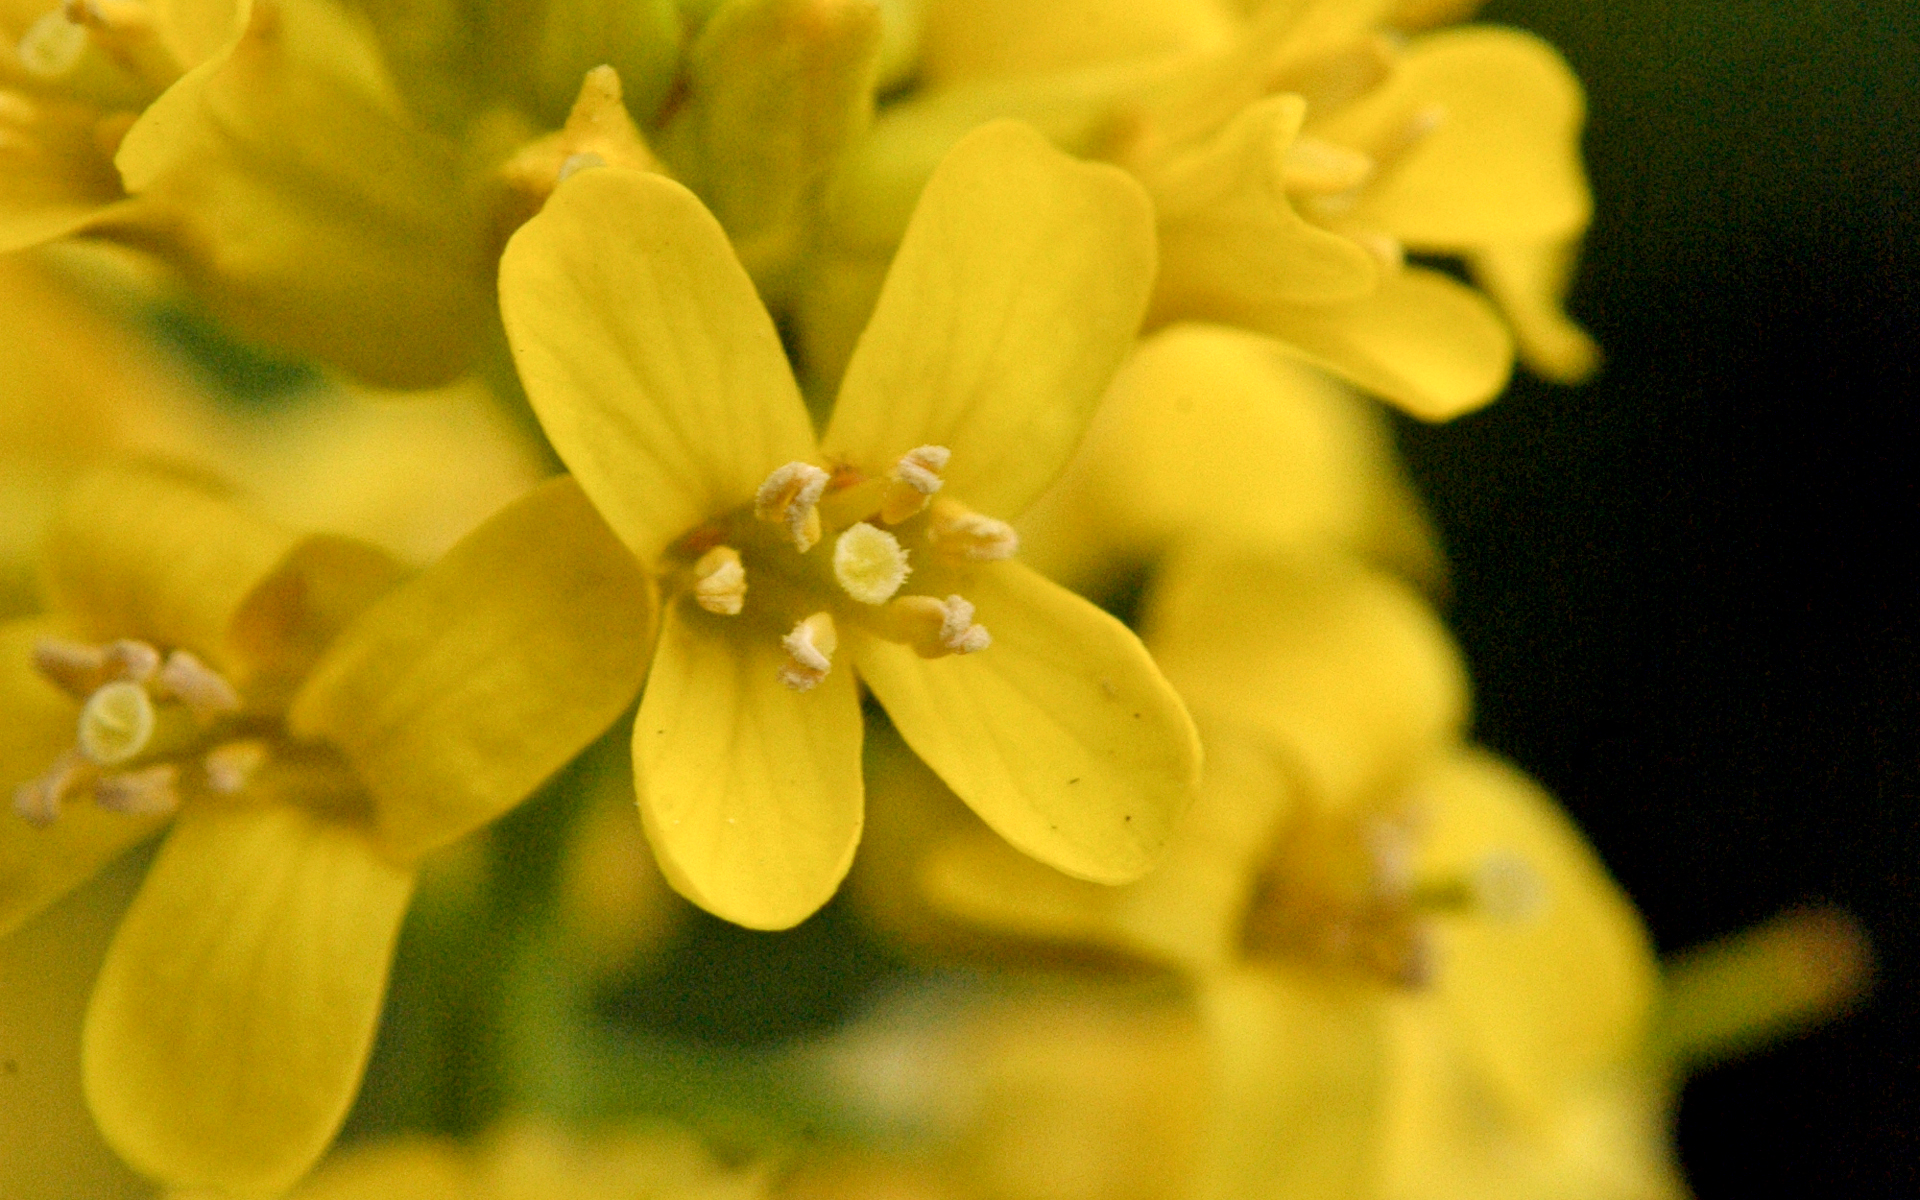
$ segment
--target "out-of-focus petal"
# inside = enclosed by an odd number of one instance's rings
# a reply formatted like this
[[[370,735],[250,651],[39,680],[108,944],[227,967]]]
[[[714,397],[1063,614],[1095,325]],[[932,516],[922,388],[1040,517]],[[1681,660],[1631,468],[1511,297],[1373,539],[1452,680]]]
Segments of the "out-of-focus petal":
[[[1534,372],[1557,383],[1572,384],[1587,380],[1599,366],[1602,352],[1589,334],[1567,316],[1563,306],[1577,251],[1577,243],[1497,244],[1480,247],[1467,256],[1474,277],[1498,305],[1511,326],[1522,362]]]
[[[559,478],[530,493],[478,528],[438,562],[367,611],[333,645],[293,703],[288,723],[297,736],[323,737],[344,751],[375,798],[382,838],[391,852],[407,860],[463,835],[514,805],[612,723],[636,695],[648,669],[654,631],[654,585],[631,554],[616,540],[571,478]]]
[[[501,305],[522,381],[550,440],[612,529],[643,562],[653,563],[668,543],[700,522],[747,502],[774,467],[815,457],[813,433],[772,322],[716,220],[685,187],[657,175],[604,167],[574,174],[510,241],[501,265]]]
[[[114,940],[96,985],[83,1036],[83,1074],[88,1100],[108,1140],[132,1165],[163,1180],[251,1193],[284,1190],[311,1167],[338,1129],[357,1088],[376,1025],[395,937],[411,893],[412,875],[379,857],[365,836],[286,804],[240,810],[192,809],[177,820]]]
[[[963,587],[994,641],[981,652],[926,661],[904,646],[863,636],[853,639],[853,652],[862,675],[913,750],[1000,835],[1024,852],[1076,877],[1104,883],[1132,882],[1153,868],[1194,795],[1201,760],[1198,740],[1186,711],[1134,634],[1101,610],[1018,563],[1007,562],[977,572]]]
[[[964,137],[932,175],[894,261],[876,308],[848,367],[823,444],[826,454],[875,472],[922,444],[945,445],[954,453],[944,476],[957,494],[984,511],[1011,518],[1025,508],[1065,466],[1138,327],[1155,265],[1150,208],[1139,186],[1116,168],[1071,160],[1023,124],[996,121]]]
[[[1146,634],[1160,665],[1196,712],[1212,714],[1276,738],[1290,757],[1312,802],[1338,810],[1381,796],[1436,751],[1461,735],[1467,715],[1467,679],[1462,662],[1439,619],[1406,584],[1335,556],[1289,561],[1275,557],[1197,552],[1169,570],[1149,609]]]
[[[663,630],[633,731],[633,761],[640,812],[663,871],[676,890],[714,914],[750,928],[779,929],[797,924],[829,900],[850,866],[862,825],[861,720],[851,663],[839,661],[818,685],[802,693],[785,688],[778,675],[786,657],[777,632],[735,627],[688,604],[674,604],[663,612]]]

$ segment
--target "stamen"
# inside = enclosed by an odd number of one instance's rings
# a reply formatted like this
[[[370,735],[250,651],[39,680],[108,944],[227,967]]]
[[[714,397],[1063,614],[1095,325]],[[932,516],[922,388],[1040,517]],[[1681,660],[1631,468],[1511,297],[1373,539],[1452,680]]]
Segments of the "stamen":
[[[47,827],[60,817],[63,800],[80,785],[92,768],[76,751],[68,750],[37,780],[17,786],[13,794],[13,808],[18,815],[37,827]]]
[[[144,683],[153,676],[162,661],[159,652],[144,642],[121,640],[100,647],[62,639],[43,637],[36,642],[32,652],[33,665],[40,674],[78,700],[85,700],[105,684],[116,681]]]
[[[784,524],[796,548],[804,554],[821,539],[821,525],[817,505],[830,479],[829,474],[821,468],[794,460],[774,470],[761,485],[755,495],[755,516],[762,521]]]
[[[64,5],[44,14],[30,25],[16,46],[16,57],[25,71],[36,78],[55,79],[70,73],[78,64],[90,41],[86,25],[70,19]]]
[[[606,161],[601,155],[591,152],[584,152],[571,155],[564,159],[557,172],[556,182],[562,182],[581,171],[606,166]]]
[[[878,605],[892,598],[902,585],[910,571],[907,552],[893,535],[861,521],[846,529],[836,540],[833,557],[833,569],[840,586],[853,598],[865,604]]]
[[[188,651],[176,650],[169,654],[157,680],[159,693],[177,698],[187,709],[197,723],[205,726],[221,716],[240,710],[241,702],[236,690],[221,676]]]
[[[1545,882],[1525,859],[1513,852],[1497,851],[1482,858],[1472,871],[1470,884],[1476,909],[1491,919],[1512,923],[1526,922],[1538,918],[1549,901]]]
[[[975,512],[954,501],[942,499],[933,502],[929,538],[939,552],[948,557],[973,562],[999,561],[1012,557],[1019,549],[1018,533],[1007,523]]]
[[[102,777],[94,786],[94,801],[103,809],[130,816],[159,815],[172,813],[179,808],[178,767],[172,763],[161,763],[137,770]]]
[[[807,691],[819,684],[830,671],[831,658],[837,647],[837,632],[831,615],[823,611],[801,620],[781,642],[790,659],[779,670],[780,681],[794,691]]]
[[[887,524],[898,524],[923,510],[931,498],[944,484],[941,474],[950,459],[950,450],[945,446],[928,445],[912,449],[898,461],[880,510],[880,520]]]
[[[154,709],[146,689],[132,682],[119,681],[107,684],[96,691],[84,707],[79,719],[78,744],[81,753],[91,762],[100,766],[113,766],[137,756],[153,736],[156,721]]]
[[[205,777],[210,790],[220,794],[229,795],[240,792],[268,757],[268,745],[260,739],[244,739],[222,744],[209,751],[202,760]]]
[[[930,596],[914,595],[897,598],[889,607],[897,636],[924,658],[935,658],[947,655],[976,653],[990,647],[992,639],[987,629],[973,622],[974,606],[960,595],[950,595],[943,601]]]
[[[736,615],[742,610],[747,587],[744,565],[738,552],[730,546],[721,545],[708,550],[694,565],[696,580],[694,587],[695,602],[706,611],[720,615]]]
[[[1282,159],[1284,185],[1287,191],[1325,196],[1349,192],[1362,186],[1374,171],[1375,165],[1371,157],[1356,150],[1309,136],[1301,136],[1289,146]]]

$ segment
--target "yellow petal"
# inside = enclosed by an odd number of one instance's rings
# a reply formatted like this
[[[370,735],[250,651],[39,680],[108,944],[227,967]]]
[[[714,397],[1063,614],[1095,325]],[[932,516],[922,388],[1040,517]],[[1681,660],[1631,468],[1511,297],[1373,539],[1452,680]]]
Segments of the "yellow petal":
[[[361,835],[284,804],[244,811],[190,810],[179,818],[120,928],[100,974],[83,1033],[83,1074],[88,1100],[108,1140],[130,1164],[165,1181],[249,1192],[284,1189],[311,1166],[334,1135],[357,1089],[382,1001],[391,953],[413,878],[379,857]]]
[[[1568,384],[1583,382],[1599,367],[1601,353],[1591,336],[1567,316],[1563,306],[1578,249],[1574,242],[1536,244],[1501,243],[1480,247],[1467,258],[1475,279],[1496,302],[1512,328],[1521,359],[1534,372],[1554,382]]]
[[[937,86],[984,78],[1066,70],[1121,59],[1215,49],[1229,41],[1234,25],[1230,7],[1215,0],[1145,0],[1117,5],[1109,0],[1052,0],[1041,18],[1026,0],[934,0],[926,6],[919,79],[924,86]]]
[[[778,679],[786,657],[777,633],[675,603],[663,613],[663,631],[634,728],[633,759],[640,812],[663,871],[676,890],[712,913],[749,928],[786,929],[812,914],[831,897],[851,863],[862,825],[861,721],[851,664],[837,661],[822,682],[807,692],[789,691]]]
[[[1408,268],[1384,278],[1376,293],[1355,302],[1312,306],[1270,305],[1223,311],[1217,316],[1270,335],[1305,357],[1389,401],[1421,420],[1444,421],[1485,405],[1505,387],[1511,370],[1514,343],[1506,327],[1484,297],[1439,273],[1421,268]]]
[[[95,132],[104,115],[96,107],[0,90],[0,253],[44,243],[84,228],[125,195],[109,154]]]
[[[968,134],[944,159],[925,189],[848,369],[823,444],[827,454],[879,472],[919,444],[943,444],[954,452],[945,479],[971,505],[1006,519],[1021,512],[1065,466],[1138,327],[1155,264],[1151,217],[1145,197],[1131,179],[1113,167],[1070,160],[1024,124],[997,121]]]
[[[1354,300],[1374,290],[1381,272],[1374,257],[1355,241],[1309,224],[1295,211],[1286,194],[1282,163],[1299,130],[1307,105],[1299,95],[1279,95],[1251,104],[1203,145],[1151,174],[1152,191],[1159,222],[1161,269],[1155,285],[1150,323],[1157,324],[1184,317],[1200,317],[1266,303],[1316,304]]]
[[[405,572],[388,554],[368,544],[326,533],[303,536],[248,594],[231,619],[227,632],[225,658],[232,663],[233,680],[246,688],[248,702],[257,709],[281,710],[321,653],[367,606],[394,586]]]
[[[1178,828],[1161,865],[1138,882],[1112,887],[1072,879],[1014,851],[1007,843],[979,829],[961,831],[928,848],[917,878],[931,904],[948,918],[993,931],[1045,942],[1099,946],[1157,963],[1184,966],[1199,972],[1224,969],[1241,958],[1241,928],[1254,878],[1250,865],[1269,847],[1293,795],[1279,760],[1259,741],[1218,723],[1205,726],[1206,759],[1198,800]]]
[[[1437,105],[1443,114],[1438,125],[1360,192],[1358,204],[1341,218],[1355,225],[1382,230],[1418,250],[1462,251],[1490,243],[1563,240],[1581,233],[1591,217],[1591,200],[1578,148],[1585,104],[1579,82],[1561,55],[1537,37],[1514,29],[1475,27],[1425,35],[1409,45],[1386,84],[1315,128],[1316,135],[1369,152],[1391,141],[1411,115]]]
[[[1334,556],[1292,561],[1241,554],[1194,554],[1169,568],[1149,610],[1147,637],[1162,668],[1196,712],[1216,715],[1276,738],[1288,753],[1310,800],[1339,810],[1380,795],[1462,731],[1467,715],[1467,678],[1458,654],[1437,617],[1406,584]]]
[[[1432,563],[1436,552],[1400,535],[1426,523],[1377,406],[1280,350],[1269,339],[1220,326],[1179,325],[1142,341],[1108,393],[1069,472],[1021,519],[1023,560],[1071,583],[1095,579],[1120,561],[1143,561],[1204,530],[1207,537],[1295,551],[1332,546],[1398,564],[1407,558]]]
[[[1493,863],[1521,865],[1539,891],[1539,911],[1472,914],[1444,921],[1435,998],[1459,1026],[1473,1065],[1536,1114],[1561,1100],[1577,1080],[1630,1060],[1644,1043],[1659,981],[1652,949],[1633,908],[1567,817],[1531,779],[1489,753],[1469,751],[1456,754],[1422,779],[1417,791],[1430,806],[1432,825],[1418,862],[1423,878],[1472,877]]]
[[[136,203],[128,209],[132,237],[159,248],[219,316],[257,339],[337,363],[361,378],[390,386],[421,387],[444,383],[467,366],[491,319],[485,257],[492,234],[462,180],[457,147],[414,126],[401,108],[370,32],[342,8],[311,0],[280,0],[259,9],[233,49],[190,70],[141,116],[120,145],[115,161]]]
[[[228,47],[244,27],[253,7],[249,0],[152,0],[151,7],[154,25],[163,42],[184,67],[192,68]]]
[[[1378,996],[1353,985],[1279,970],[1238,969],[1206,980],[1197,996],[1209,1053],[1212,1110],[1198,1162],[1193,1195],[1246,1200],[1272,1196],[1337,1197],[1373,1195],[1375,1158],[1389,1098],[1385,1007]]]
[[[518,802],[610,725],[631,702],[646,675],[654,632],[653,582],[604,524],[573,480],[563,477],[543,485],[489,520],[423,574],[391,593],[346,630],[314,670],[288,714],[296,736],[326,738],[343,751],[375,797],[383,842],[392,854],[407,861],[485,824]]]
[[[221,668],[233,665],[227,642],[228,630],[244,602],[297,545],[297,535],[256,516],[183,477],[142,470],[102,470],[77,483],[47,536],[45,571],[51,606],[76,620],[83,635],[96,640],[135,637],[166,647],[188,647]]]
[[[683,77],[685,96],[663,133],[662,150],[680,177],[709,204],[756,276],[765,279],[767,269],[787,266],[810,242],[802,203],[851,141],[863,133],[872,116],[874,75],[881,36],[880,12],[869,0],[747,0],[723,5],[703,29],[688,54]]]
[[[131,817],[98,809],[86,795],[69,798],[58,821],[37,829],[10,809],[14,787],[41,777],[74,742],[79,705],[40,676],[31,665],[32,646],[40,637],[68,632],[49,620],[27,620],[0,625],[0,758],[0,830],[0,937],[87,879],[123,851],[164,825],[163,817]]]
[[[1099,609],[1018,563],[1006,562],[981,570],[962,586],[994,641],[982,652],[925,661],[906,647],[861,636],[851,641],[861,674],[913,750],[1000,835],[1024,852],[1076,877],[1109,884],[1136,880],[1154,866],[1194,795],[1199,769],[1199,742],[1184,708],[1133,633]]]
[[[656,175],[604,167],[576,173],[512,239],[501,263],[501,306],[522,382],[550,440],[612,529],[644,563],[653,563],[667,543],[709,518],[747,502],[774,467],[816,455],[811,429],[774,327],[717,222],[684,187]]]

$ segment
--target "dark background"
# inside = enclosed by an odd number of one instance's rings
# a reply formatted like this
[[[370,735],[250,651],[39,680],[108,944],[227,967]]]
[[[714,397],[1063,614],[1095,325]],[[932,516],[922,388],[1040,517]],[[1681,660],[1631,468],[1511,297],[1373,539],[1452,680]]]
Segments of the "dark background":
[[[1562,48],[1589,87],[1588,152],[1599,209],[1572,307],[1608,351],[1608,367],[1591,385],[1564,390],[1524,377],[1492,410],[1443,428],[1403,426],[1403,442],[1443,529],[1455,567],[1452,618],[1474,664],[1481,738],[1527,765],[1563,797],[1644,911],[1663,952],[1735,930],[1801,901],[1844,904],[1868,925],[1881,963],[1874,997],[1852,1016],[1804,1039],[1696,1078],[1685,1092],[1678,1125],[1685,1166],[1699,1195],[1917,1196],[1920,1025],[1915,983],[1916,759],[1920,757],[1916,664],[1914,325],[1920,314],[1920,6],[1898,0],[1793,4],[1772,0],[1511,0],[1483,15],[1534,29]]]

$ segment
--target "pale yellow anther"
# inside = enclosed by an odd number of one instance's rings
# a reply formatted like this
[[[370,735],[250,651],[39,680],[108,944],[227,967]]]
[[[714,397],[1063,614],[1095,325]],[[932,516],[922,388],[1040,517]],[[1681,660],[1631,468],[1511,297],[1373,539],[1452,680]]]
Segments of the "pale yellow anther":
[[[694,565],[694,594],[696,602],[705,611],[721,615],[736,615],[742,610],[747,589],[746,573],[739,553],[733,547],[721,545],[708,550]]]
[[[152,738],[156,722],[155,712],[147,691],[140,685],[125,680],[102,686],[89,698],[79,717],[77,742],[80,752],[93,764],[104,767],[126,762],[139,754]]]
[[[1373,173],[1375,165],[1371,157],[1361,152],[1316,138],[1303,136],[1287,148],[1282,160],[1282,171],[1287,191],[1323,196],[1353,191],[1361,186]]]
[[[557,173],[556,182],[562,182],[580,171],[607,166],[606,160],[599,154],[592,152],[583,152],[570,155],[562,161]]]
[[[831,615],[823,611],[815,613],[797,623],[791,632],[781,640],[789,660],[780,667],[779,676],[782,683],[796,691],[808,691],[824,680],[830,669],[832,656],[837,648],[837,632]]]
[[[952,654],[969,654],[984,650],[991,645],[991,636],[985,627],[974,623],[974,606],[960,595],[949,595],[944,601],[931,596],[915,595],[897,598],[889,607],[894,636],[907,644],[923,658],[937,658]]]
[[[1548,902],[1547,885],[1536,870],[1520,855],[1506,851],[1497,851],[1484,856],[1475,866],[1470,877],[1470,886],[1476,910],[1487,917],[1500,922],[1522,923],[1537,919],[1543,912]]]
[[[31,76],[46,79],[59,78],[71,72],[84,54],[90,41],[87,26],[70,18],[64,5],[44,14],[31,24],[16,45],[16,56],[22,68]]]
[[[197,723],[208,724],[222,716],[238,711],[241,706],[240,697],[228,681],[188,651],[176,650],[169,654],[156,679],[157,690],[162,694],[180,700]]]
[[[16,814],[35,826],[44,827],[56,821],[61,814],[63,801],[93,769],[76,751],[67,750],[40,779],[17,786],[11,800]]]
[[[179,808],[178,767],[171,763],[160,763],[136,770],[102,777],[94,785],[94,800],[101,808],[128,816],[161,815],[175,812]]]
[[[43,636],[33,646],[32,661],[37,672],[76,699],[85,700],[104,684],[117,681],[144,683],[153,677],[162,662],[159,652],[145,642],[122,640],[99,646]]]
[[[875,605],[883,604],[897,593],[910,571],[907,552],[893,535],[861,521],[848,528],[836,540],[833,555],[833,567],[836,580],[847,594],[864,604]]]
[[[258,739],[241,739],[216,746],[205,755],[202,764],[207,786],[215,793],[230,795],[241,791],[268,758],[269,750],[265,742]]]
[[[754,516],[763,521],[784,525],[796,548],[804,553],[821,539],[821,524],[817,506],[830,480],[829,472],[805,462],[793,461],[775,469],[756,491]]]
[[[880,520],[887,524],[897,524],[923,511],[931,497],[944,485],[942,474],[952,454],[946,446],[926,445],[911,450],[897,462],[879,512]]]
[[[933,502],[928,536],[938,552],[949,558],[972,562],[1000,561],[1013,557],[1019,549],[1018,533],[1008,523],[973,511],[954,501],[942,499]]]

